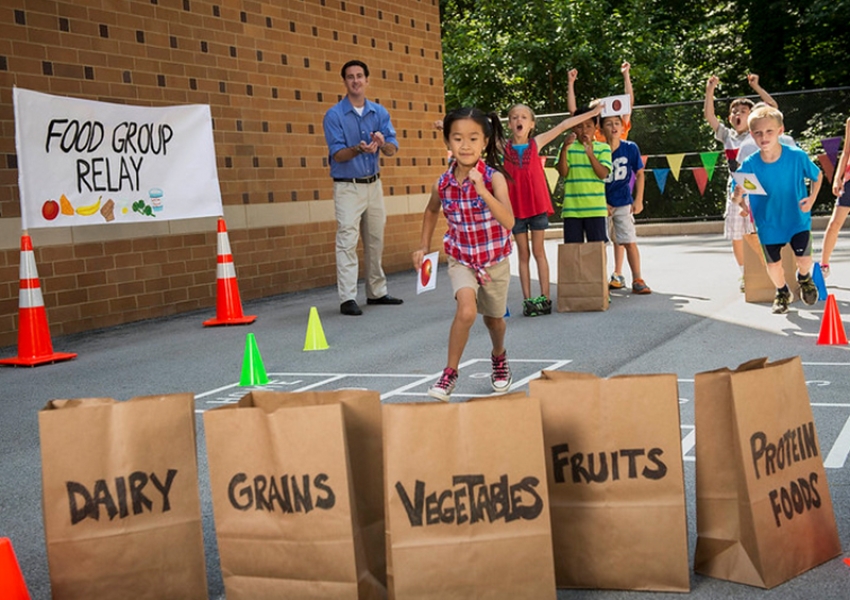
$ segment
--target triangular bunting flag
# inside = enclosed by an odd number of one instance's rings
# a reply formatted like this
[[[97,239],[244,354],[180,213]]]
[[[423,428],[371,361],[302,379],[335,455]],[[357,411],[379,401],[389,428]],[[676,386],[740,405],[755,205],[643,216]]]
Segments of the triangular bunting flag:
[[[646,167],[649,156],[650,155],[643,155],[641,156],[644,167]]]
[[[709,181],[712,179],[715,168],[720,152],[718,151],[711,152],[701,152],[700,155],[701,161],[704,167],[707,174],[707,180]]]
[[[668,154],[667,157],[668,164],[669,164],[673,175],[676,180],[680,179],[679,178],[679,174],[682,162],[685,155],[686,154],[682,153],[677,154]]]
[[[837,164],[839,150],[842,139],[841,137],[824,138],[821,141],[822,146],[828,157],[833,165]]]
[[[819,162],[829,183],[832,184],[834,173],[835,167],[833,163],[826,154],[822,153],[817,155],[818,162]]]
[[[662,194],[665,188],[667,179],[671,169],[663,168],[653,170],[654,175],[659,188]]]
[[[703,196],[705,191],[708,178],[706,170],[704,167],[695,167],[692,171],[698,187],[701,196]]]

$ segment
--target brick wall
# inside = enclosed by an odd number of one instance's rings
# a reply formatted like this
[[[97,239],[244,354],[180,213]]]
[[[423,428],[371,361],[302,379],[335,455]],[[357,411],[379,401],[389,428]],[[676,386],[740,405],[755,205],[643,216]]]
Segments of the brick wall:
[[[421,228],[421,215],[431,184],[445,166],[445,149],[431,124],[444,113],[438,0],[361,1],[317,0],[70,0],[5,0],[0,7],[0,347],[16,344],[20,223],[11,87],[111,102],[151,105],[198,103],[211,105],[220,184],[242,300],[335,284],[332,190],[321,123],[324,112],[345,94],[338,69],[353,56],[370,64],[369,97],[389,108],[399,137],[400,153],[381,164],[388,219],[384,265],[388,272],[410,268],[410,253]],[[200,219],[151,227],[113,228],[107,225],[31,232],[52,334],[57,335],[215,306],[215,220]]]

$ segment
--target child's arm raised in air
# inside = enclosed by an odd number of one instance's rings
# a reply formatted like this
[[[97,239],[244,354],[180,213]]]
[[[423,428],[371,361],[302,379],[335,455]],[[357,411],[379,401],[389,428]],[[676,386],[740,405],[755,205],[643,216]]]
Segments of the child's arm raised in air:
[[[476,191],[488,206],[494,218],[504,227],[508,229],[512,229],[515,221],[510,200],[506,178],[501,173],[497,171],[493,173],[491,181],[493,192],[491,193],[486,187],[481,172],[477,169],[470,169],[468,176],[469,180],[474,184]]]
[[[835,172],[833,183],[833,195],[837,197],[841,196],[844,188],[844,173],[847,167],[848,161],[850,158],[850,118],[848,118],[846,124],[843,148]]]
[[[759,96],[760,100],[773,107],[778,109],[778,104],[767,91],[762,88],[759,84],[759,76],[755,74],[750,73],[747,77],[749,85]]]
[[[621,71],[624,81],[624,92],[629,96],[631,109],[633,109],[635,103],[633,89],[630,74],[630,62],[624,62],[621,66]],[[631,112],[624,114],[620,117],[625,125],[630,124]]]
[[[572,69],[568,71],[567,92],[567,107],[570,114],[575,114],[577,107],[574,85],[577,77],[577,69]]]
[[[704,103],[704,115],[712,130],[716,132],[720,124],[720,123],[716,116],[714,106],[714,92],[719,80],[716,76],[713,75],[709,77],[707,82]]]
[[[435,183],[432,188],[431,196],[423,214],[423,223],[419,248],[412,253],[412,257],[414,269],[418,271],[421,266],[425,255],[430,251],[430,242],[434,232],[440,211],[441,205],[437,183]]]
[[[588,119],[596,116],[600,114],[603,108],[601,104],[598,104],[590,111],[577,116],[573,116],[563,120],[558,125],[547,131],[541,133],[534,137],[535,142],[539,150],[553,141],[557,136],[581,122]]]

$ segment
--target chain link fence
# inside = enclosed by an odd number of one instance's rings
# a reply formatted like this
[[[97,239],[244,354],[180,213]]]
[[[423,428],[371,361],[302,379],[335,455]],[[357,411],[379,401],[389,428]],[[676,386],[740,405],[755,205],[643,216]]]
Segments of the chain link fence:
[[[636,219],[645,222],[672,222],[721,220],[725,207],[725,191],[728,179],[728,166],[721,144],[714,139],[713,133],[703,115],[703,105],[701,101],[633,107],[632,128],[628,138],[639,145],[642,155],[646,156],[644,210]],[[785,130],[817,163],[817,155],[825,153],[820,141],[826,138],[843,137],[846,119],[850,114],[850,87],[772,94],[785,118]],[[812,212],[817,216],[831,213],[835,199],[832,195],[830,181],[826,176]],[[713,174],[701,194],[694,171],[704,168],[702,153],[719,152]],[[677,178],[671,171],[661,188],[656,171],[670,168],[667,156],[684,154]],[[537,116],[537,131],[545,131],[564,119],[568,113]],[[547,167],[554,167],[564,135],[543,149]],[[717,98],[714,104],[718,119],[726,123],[731,98]],[[553,220],[558,220],[563,196],[562,183],[559,179],[552,195],[556,213]]]

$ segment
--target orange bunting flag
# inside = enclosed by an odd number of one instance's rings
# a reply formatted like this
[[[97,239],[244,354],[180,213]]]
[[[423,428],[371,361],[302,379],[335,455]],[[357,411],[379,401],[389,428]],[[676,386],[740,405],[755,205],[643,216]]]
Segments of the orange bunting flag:
[[[826,153],[816,155],[819,162],[823,170],[826,177],[830,184],[832,183],[835,169],[834,165]]]
[[[701,196],[703,196],[705,191],[708,179],[707,170],[703,167],[695,167],[692,171],[698,187]]]
[[[701,152],[700,157],[703,165],[707,173],[707,178],[709,182],[712,179],[717,161],[720,154],[720,151],[714,151],[712,152]]]
[[[678,154],[667,154],[667,160],[674,178],[678,181],[682,162],[685,155],[683,152]]]
[[[642,158],[642,162],[645,168],[646,168],[647,163],[649,156],[650,155],[642,155],[641,158]]]

